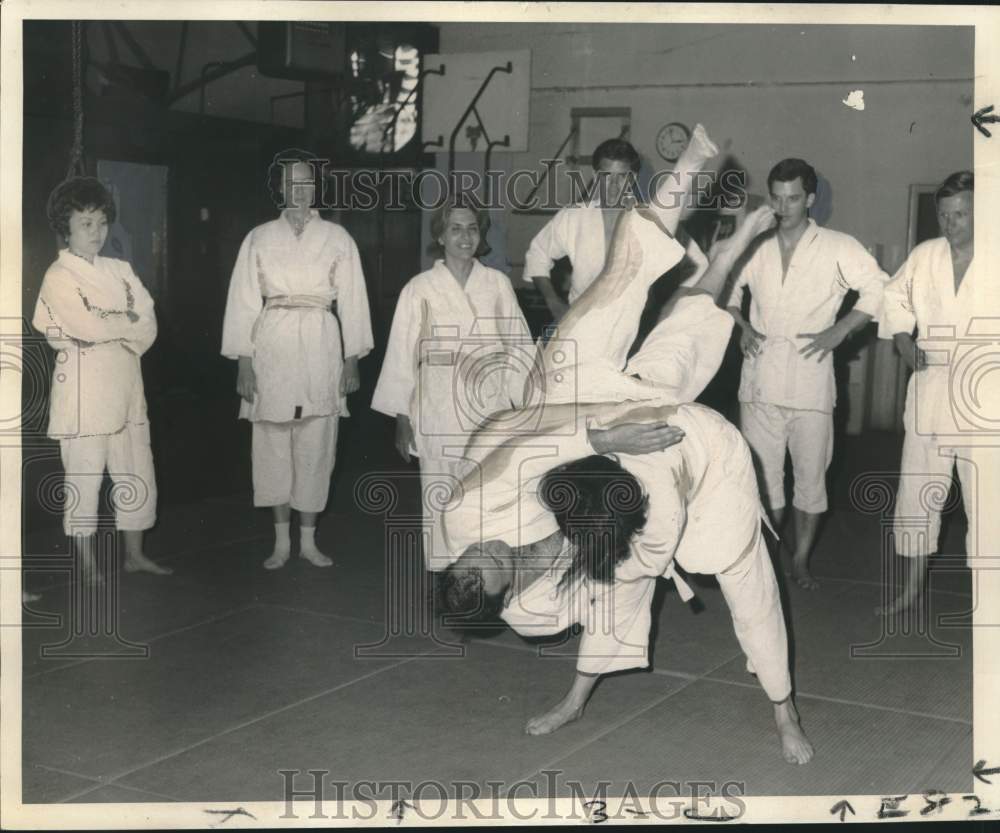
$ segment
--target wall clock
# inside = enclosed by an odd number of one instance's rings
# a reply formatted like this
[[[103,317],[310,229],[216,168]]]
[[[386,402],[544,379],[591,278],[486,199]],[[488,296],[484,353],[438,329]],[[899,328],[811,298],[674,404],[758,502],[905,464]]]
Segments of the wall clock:
[[[691,137],[691,131],[687,126],[679,122],[672,122],[663,126],[659,131],[656,137],[656,150],[663,159],[669,162],[676,162],[684,151]]]

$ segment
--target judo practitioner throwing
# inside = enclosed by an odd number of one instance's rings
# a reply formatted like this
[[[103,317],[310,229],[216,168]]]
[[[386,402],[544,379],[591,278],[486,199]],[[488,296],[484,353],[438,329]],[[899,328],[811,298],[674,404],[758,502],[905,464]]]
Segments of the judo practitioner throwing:
[[[310,153],[295,150],[277,153],[268,179],[276,201],[287,206],[278,218],[253,229],[243,240],[232,275],[223,327],[222,355],[238,361],[237,389],[241,397],[240,417],[252,421],[252,459],[254,506],[273,506],[276,545],[263,566],[268,569],[282,568],[290,556],[290,510],[300,512],[300,556],[317,567],[329,567],[333,562],[315,543],[316,518],[326,505],[335,458],[339,417],[348,415],[346,395],[359,389],[358,363],[373,347],[368,300],[357,246],[343,227],[320,218],[315,208],[317,168]]]
[[[680,289],[671,309],[628,363],[624,363],[650,283],[684,256],[683,248],[671,237],[681,210],[660,207],[628,211],[616,226],[608,265],[560,323],[559,339],[578,335],[576,367],[558,368],[559,340],[550,341],[542,355],[547,400],[532,413],[533,430],[500,440],[485,431],[472,436],[465,454],[478,464],[444,514],[446,533],[457,560],[443,575],[443,608],[471,619],[497,613],[522,635],[556,634],[577,623],[583,627],[576,673],[567,695],[549,711],[527,721],[528,734],[548,734],[579,717],[600,675],[647,665],[652,596],[657,577],[673,578],[683,597],[691,594],[673,567],[717,576],[749,664],[771,700],[783,757],[788,763],[805,764],[814,755],[793,703],[785,627],[775,578],[760,527],[764,517],[748,447],[737,430],[711,409],[689,404],[718,370],[733,322],[714,302],[734,261],[754,237],[774,222],[769,206],[754,212],[729,246],[692,289]],[[699,126],[677,169],[685,183],[716,151]],[[578,379],[575,391],[563,382]]]

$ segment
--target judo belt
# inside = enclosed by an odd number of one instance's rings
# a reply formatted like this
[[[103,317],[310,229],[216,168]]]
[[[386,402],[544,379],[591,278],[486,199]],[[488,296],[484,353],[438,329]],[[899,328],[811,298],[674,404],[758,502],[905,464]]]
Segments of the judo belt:
[[[283,295],[267,297],[262,314],[272,309],[317,309],[328,310],[337,320],[341,341],[341,347],[343,352],[343,331],[339,318],[336,299],[331,300],[322,296],[302,294],[303,295]],[[254,332],[255,334],[257,325],[255,323]]]
[[[322,296],[303,294],[299,295],[284,295],[267,297],[261,316],[273,309],[317,309],[331,312],[337,320],[339,330],[341,329],[339,319],[337,315],[336,301]],[[298,420],[302,415],[302,405],[296,405],[293,419]],[[307,346],[301,341],[302,337],[300,329],[300,347],[304,354]],[[342,335],[341,331],[341,347],[343,351]],[[253,330],[256,331],[256,323]]]
[[[284,295],[268,297],[264,309],[328,309],[336,316],[336,300],[331,300],[322,296],[304,295]]]

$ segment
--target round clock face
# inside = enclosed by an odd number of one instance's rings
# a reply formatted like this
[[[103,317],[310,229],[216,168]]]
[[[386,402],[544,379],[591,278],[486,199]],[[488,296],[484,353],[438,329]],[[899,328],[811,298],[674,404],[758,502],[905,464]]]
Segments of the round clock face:
[[[676,162],[684,151],[691,137],[690,131],[683,123],[675,122],[664,125],[657,134],[656,141],[656,149],[660,156],[668,162]]]

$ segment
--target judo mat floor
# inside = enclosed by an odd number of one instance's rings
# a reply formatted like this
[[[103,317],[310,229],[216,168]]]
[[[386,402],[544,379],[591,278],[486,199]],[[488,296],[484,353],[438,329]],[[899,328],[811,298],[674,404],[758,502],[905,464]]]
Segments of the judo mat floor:
[[[972,789],[972,640],[968,612],[972,604],[972,579],[967,569],[933,570],[928,621],[885,623],[872,613],[887,592],[880,549],[886,518],[870,505],[854,509],[847,493],[859,472],[891,469],[892,442],[848,440],[831,493],[832,510],[821,530],[812,566],[822,585],[815,593],[799,589],[779,570],[789,628],[798,708],[817,755],[807,767],[782,762],[768,700],[746,668],[721,592],[711,579],[696,577],[697,604],[683,604],[670,583],[661,582],[655,598],[652,669],[611,675],[600,681],[582,718],[547,737],[526,736],[524,723],[559,700],[574,674],[575,637],[529,642],[502,628],[463,641],[427,614],[425,582],[412,538],[396,534],[417,510],[416,472],[344,445],[331,504],[319,527],[317,541],[336,561],[331,569],[318,569],[295,557],[298,536],[293,526],[293,557],[281,571],[263,570],[273,534],[268,512],[252,509],[249,494],[162,508],[158,525],[147,537],[147,554],[176,571],[171,577],[121,573],[90,601],[69,574],[65,540],[57,526],[25,537],[26,587],[43,595],[22,611],[23,802],[282,801],[286,771],[324,770],[336,781],[538,782],[542,794],[572,795],[567,783],[643,791],[661,781],[735,783],[744,795],[909,794]],[[943,552],[962,552],[963,522],[960,510],[946,522]],[[399,494],[393,502],[372,485],[380,478]]]

